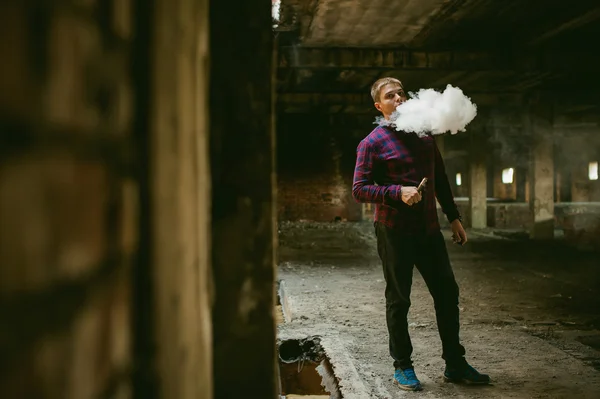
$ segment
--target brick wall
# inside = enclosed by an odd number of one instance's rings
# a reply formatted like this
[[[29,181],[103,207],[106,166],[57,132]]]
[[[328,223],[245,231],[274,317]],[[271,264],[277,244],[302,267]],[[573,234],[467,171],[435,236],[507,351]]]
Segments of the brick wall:
[[[487,212],[488,218],[488,226],[503,229],[503,228],[510,229],[528,229],[531,223],[531,212],[529,203],[497,204],[488,204]]]
[[[100,397],[129,397],[131,390],[129,375],[132,364],[130,326],[130,274],[137,243],[137,184],[131,173],[132,123],[132,86],[127,55],[131,48],[131,0],[110,2],[35,2],[5,1],[0,4],[0,51],[4,59],[0,66],[0,326],[0,390],[5,398],[41,398],[74,399]]]
[[[208,241],[210,217],[207,129],[207,69],[208,46],[207,1],[117,0],[44,2],[11,0],[0,3],[0,49],[4,59],[0,66],[0,326],[0,391],[5,398],[73,399],[110,398],[189,398],[212,397],[212,355]]]
[[[266,66],[272,59],[271,4],[242,0],[211,3],[207,0],[113,0],[48,2],[8,0],[0,3],[0,127],[0,389],[5,398],[68,399],[117,398],[180,398],[242,397],[250,391],[259,397],[275,397],[274,252],[272,70]],[[233,105],[230,94],[242,87],[250,89],[237,95]],[[209,102],[208,70],[213,91]],[[231,363],[237,356],[245,361]],[[208,28],[209,9],[212,29]]]
[[[488,202],[487,207],[488,226],[501,229],[528,229],[531,222],[531,212],[529,203],[494,203]],[[566,221],[570,215],[590,215],[592,220],[596,220],[597,216],[600,215],[600,203],[579,203],[572,202],[568,203],[555,203],[555,224],[556,228],[563,229],[571,222]],[[467,201],[457,201],[457,205],[464,216],[465,224],[470,227],[469,214],[469,206]],[[438,207],[438,214],[442,223],[446,218]]]
[[[352,199],[352,181],[356,156],[356,148],[359,142],[373,126],[367,123],[363,128],[360,124],[353,125],[353,130],[344,124],[348,121],[339,121],[317,113],[313,115],[291,114],[279,115],[277,126],[277,176],[278,191],[277,195],[279,220],[305,220],[329,222],[337,219],[355,221],[361,220],[361,206]]]
[[[531,222],[531,211],[528,203],[487,203],[487,213],[488,227],[503,229],[528,229]],[[600,203],[589,203],[585,204],[569,203],[559,203],[555,205],[555,216],[556,228],[562,229],[571,227],[572,222],[570,216],[575,215],[580,219],[589,215],[592,225],[600,215]],[[457,201],[457,205],[462,215],[465,226],[470,227],[470,215],[469,206],[467,201]],[[449,227],[445,214],[438,205],[437,211],[441,227]],[[366,210],[361,220],[372,220],[372,210]],[[593,228],[600,227],[593,224]],[[585,228],[590,228],[587,224]]]
[[[281,176],[278,182],[278,219],[293,221],[300,220],[323,221],[327,222],[336,220],[337,217],[342,220],[355,221],[361,220],[361,205],[355,202],[352,196],[352,177],[341,178],[333,173],[301,177],[291,177]]]

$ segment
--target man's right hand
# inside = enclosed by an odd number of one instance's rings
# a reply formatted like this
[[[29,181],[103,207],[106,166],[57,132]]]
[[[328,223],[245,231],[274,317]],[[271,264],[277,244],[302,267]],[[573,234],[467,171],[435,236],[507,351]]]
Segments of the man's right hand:
[[[410,206],[419,202],[422,198],[420,193],[417,189],[417,187],[411,186],[403,186],[401,189],[401,198],[403,202]]]

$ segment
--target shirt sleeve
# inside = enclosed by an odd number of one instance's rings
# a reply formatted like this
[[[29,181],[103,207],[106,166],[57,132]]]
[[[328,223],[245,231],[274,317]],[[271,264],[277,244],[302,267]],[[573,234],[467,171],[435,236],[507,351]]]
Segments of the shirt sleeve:
[[[435,176],[435,194],[441,207],[449,222],[462,218],[456,204],[454,198],[446,172],[444,162],[437,146],[434,141],[434,149],[435,153],[434,158],[435,166],[434,164]]]
[[[374,203],[385,204],[389,201],[397,201],[401,200],[401,185],[380,186],[375,184],[374,179],[374,170],[375,153],[373,149],[373,145],[364,139],[357,147],[357,156],[354,174],[352,192],[353,197],[357,202],[366,203]]]

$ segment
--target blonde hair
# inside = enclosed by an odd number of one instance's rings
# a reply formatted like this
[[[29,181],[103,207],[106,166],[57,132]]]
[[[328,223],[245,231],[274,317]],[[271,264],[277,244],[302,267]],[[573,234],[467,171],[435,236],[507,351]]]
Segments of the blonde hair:
[[[395,78],[391,77],[386,77],[378,79],[376,82],[374,82],[371,88],[371,95],[374,102],[380,102],[380,94],[381,90],[385,85],[390,84],[397,84],[403,88],[401,81]]]

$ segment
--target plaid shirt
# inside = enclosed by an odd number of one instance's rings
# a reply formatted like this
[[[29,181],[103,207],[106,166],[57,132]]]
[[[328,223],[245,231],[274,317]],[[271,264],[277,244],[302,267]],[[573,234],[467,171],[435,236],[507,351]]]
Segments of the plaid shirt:
[[[436,197],[450,222],[460,217],[445,170],[443,160],[434,139],[431,135],[420,138],[414,133],[397,132],[392,127],[378,126],[358,145],[352,192],[356,201],[364,203],[376,203],[375,220],[389,227],[401,229],[409,234],[422,233],[432,233],[440,229],[436,206]],[[410,206],[401,201],[401,186],[418,186],[424,176],[428,178],[427,186],[419,203]]]

